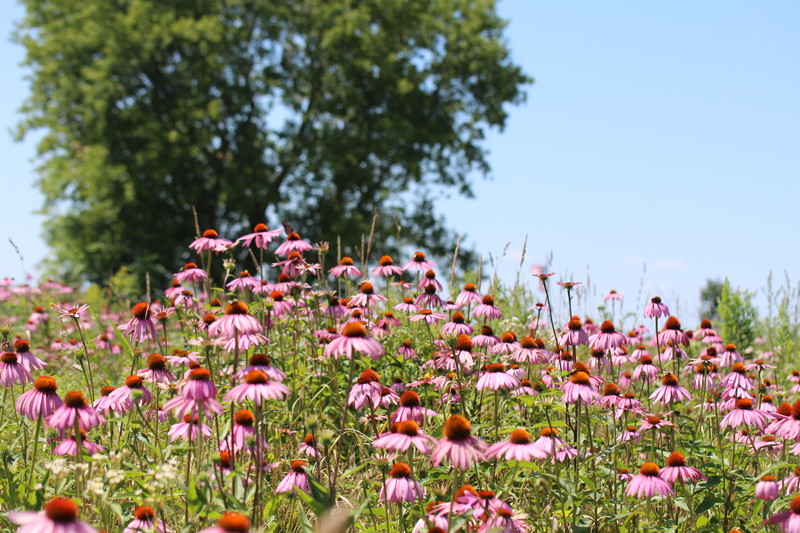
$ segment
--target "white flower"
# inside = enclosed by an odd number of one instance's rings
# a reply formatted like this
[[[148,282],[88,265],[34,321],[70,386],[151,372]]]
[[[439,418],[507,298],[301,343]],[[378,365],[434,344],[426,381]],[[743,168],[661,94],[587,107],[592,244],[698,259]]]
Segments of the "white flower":
[[[44,463],[45,469],[50,470],[54,476],[58,476],[66,471],[66,459],[63,457],[55,457],[52,461],[48,461]]]
[[[123,470],[119,470],[109,469],[105,474],[106,478],[110,484],[117,484],[123,482],[125,478],[125,474]]]
[[[103,496],[104,492],[104,483],[102,478],[93,478],[87,482],[87,490],[93,493],[98,496]]]

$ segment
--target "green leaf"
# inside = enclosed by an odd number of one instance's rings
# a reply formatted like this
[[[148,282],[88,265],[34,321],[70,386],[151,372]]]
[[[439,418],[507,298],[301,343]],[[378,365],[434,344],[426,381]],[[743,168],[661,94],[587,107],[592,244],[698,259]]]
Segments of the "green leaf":
[[[313,497],[298,489],[295,489],[295,492],[298,498],[306,504],[316,516],[320,516],[327,510],[326,506],[315,499]]]
[[[675,506],[688,512],[690,511],[690,510],[684,498],[682,497],[676,497],[673,501]]]
[[[321,483],[311,472],[309,468],[306,468],[307,475],[312,495],[315,501],[322,505],[324,510],[336,503],[335,502],[336,497],[335,488],[332,496],[325,487]]]
[[[710,509],[714,506],[718,504],[723,503],[722,499],[712,495],[708,495],[695,509],[695,514],[700,514],[704,513]]]

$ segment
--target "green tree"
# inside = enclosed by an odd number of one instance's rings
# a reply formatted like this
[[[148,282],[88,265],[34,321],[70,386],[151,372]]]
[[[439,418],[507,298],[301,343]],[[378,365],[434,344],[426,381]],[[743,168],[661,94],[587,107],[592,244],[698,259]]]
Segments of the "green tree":
[[[717,309],[719,304],[719,300],[722,293],[723,285],[722,281],[707,279],[706,286],[701,289],[700,298],[701,305],[700,312],[701,318],[708,318],[713,321],[718,319]]]
[[[758,333],[758,309],[751,303],[755,293],[732,288],[727,277],[723,283],[717,311],[719,318],[719,332],[724,342],[736,344],[739,353],[744,353],[753,343]]]
[[[334,241],[339,234],[346,249],[352,250],[370,230],[375,211],[381,215],[376,228],[378,252],[396,252],[415,241],[435,256],[453,250],[453,235],[434,212],[434,193],[449,190],[471,196],[471,174],[490,172],[481,142],[488,127],[504,128],[507,117],[506,104],[523,101],[522,86],[531,81],[510,58],[493,0],[66,0],[22,0],[28,11],[12,37],[26,48],[32,92],[24,107],[18,136],[41,127],[46,133],[37,150],[41,160],[39,185],[45,196],[46,234],[60,269],[98,281],[127,263],[135,271],[158,268],[171,272],[187,257],[187,245],[195,236],[192,206],[196,207],[201,228],[214,227],[225,237],[234,237],[261,222],[287,220],[307,239]]]

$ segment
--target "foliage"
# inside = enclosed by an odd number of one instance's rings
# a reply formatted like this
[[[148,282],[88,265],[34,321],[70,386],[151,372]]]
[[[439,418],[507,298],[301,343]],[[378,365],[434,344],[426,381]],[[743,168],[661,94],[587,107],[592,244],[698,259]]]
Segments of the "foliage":
[[[717,311],[719,318],[719,333],[725,341],[736,345],[738,350],[743,353],[752,345],[758,334],[758,311],[752,302],[754,294],[745,290],[733,289],[727,277],[723,284]]]
[[[463,283],[480,277],[449,277],[447,266],[434,276],[431,292],[392,283],[392,277],[359,289],[358,278],[333,278],[320,274],[300,256],[281,271],[296,281],[282,292],[238,289],[227,282],[247,280],[233,263],[224,278],[213,275],[205,290],[192,280],[171,289],[180,294],[167,309],[156,303],[138,305],[140,318],[152,310],[157,334],[131,332],[124,336],[117,326],[132,321],[131,304],[143,296],[130,270],[120,269],[106,286],[92,285],[84,293],[48,280],[37,287],[0,285],[1,340],[30,340],[30,353],[48,364],[12,385],[7,352],[0,367],[3,418],[0,422],[0,513],[15,509],[41,510],[54,496],[75,497],[85,521],[110,533],[124,533],[139,506],[150,505],[171,530],[186,533],[204,532],[228,510],[247,514],[253,531],[299,533],[347,531],[398,533],[428,529],[423,519],[437,519],[429,504],[441,500],[447,509],[460,485],[471,484],[496,508],[455,508],[443,530],[522,533],[526,531],[762,531],[765,519],[800,503],[794,489],[769,501],[756,496],[766,474],[786,483],[797,466],[796,456],[784,452],[796,439],[775,435],[761,409],[771,391],[774,404],[797,401],[791,380],[792,361],[771,353],[772,346],[755,347],[770,366],[751,370],[757,379],[724,386],[734,373],[733,361],[700,359],[709,345],[676,329],[664,330],[683,348],[685,360],[700,361],[710,379],[702,384],[680,372],[686,361],[646,359],[648,340],[610,334],[617,346],[593,351],[587,338],[559,354],[550,332],[564,339],[564,324],[578,307],[584,285],[562,289],[554,282],[526,284],[519,274],[511,287],[492,274],[477,292],[492,297],[502,316],[480,316],[473,303],[461,308],[465,326],[474,328],[469,356],[460,367],[446,323],[456,324],[454,309],[427,326],[423,312],[395,307],[407,297],[456,297]],[[45,376],[55,379],[60,397],[75,390],[94,400],[105,386],[119,387],[104,399],[104,415],[80,439],[104,449],[81,456],[63,455],[66,435],[14,409],[15,401],[33,391],[32,379]],[[471,436],[487,444],[523,446],[522,458],[488,451],[461,471],[448,459],[437,465],[429,452],[443,449],[447,420],[455,413],[468,417]],[[406,388],[420,395],[403,406],[435,410],[417,429],[430,436],[423,449],[380,449],[377,436],[395,438],[390,417],[399,414],[401,401],[389,388],[399,393]],[[757,323],[750,293],[734,290],[726,279],[719,307],[724,341],[743,343]],[[196,424],[206,424],[209,433],[193,441],[175,435],[192,420],[174,406],[206,371],[215,385],[210,395],[225,406],[201,411]],[[649,498],[632,495],[633,480],[645,461],[693,472],[694,481],[662,481],[662,495]],[[425,493],[400,505],[380,500],[392,463],[406,462],[412,479],[420,483]],[[774,327],[777,337],[796,331],[797,293],[787,290]],[[250,432],[233,458],[225,455],[238,409],[251,409]],[[323,297],[333,283],[345,286],[341,294],[373,298],[371,305],[329,312],[334,304]],[[356,309],[365,317],[368,335],[351,337],[358,347],[350,360],[334,346],[356,322]],[[242,350],[222,346],[241,339],[238,332],[216,333],[207,325],[228,319],[255,329]],[[278,392],[261,403],[232,393],[233,388],[257,384]],[[297,472],[307,477],[306,491],[277,492],[279,485]],[[493,346],[477,346],[488,324],[504,339]],[[586,402],[566,399],[570,385],[585,386]],[[686,396],[666,398],[677,375]],[[486,378],[501,375],[508,385],[493,391]],[[725,395],[750,403],[742,409],[726,407]],[[375,406],[347,404],[379,393]],[[560,448],[539,437],[556,429]],[[245,363],[264,370],[264,378],[243,369]],[[707,397],[721,400],[701,410],[696,406]],[[366,355],[370,344],[381,346],[385,354]],[[204,367],[190,372],[189,353]],[[300,443],[313,445],[319,455],[307,455]],[[757,417],[736,422],[737,410]],[[206,305],[212,294],[222,300],[222,306]],[[769,376],[777,388],[756,385]],[[615,352],[633,340],[636,350]],[[416,352],[405,357],[406,341]],[[96,306],[82,311],[77,302]],[[293,471],[297,458],[307,463]]]
[[[711,319],[712,321],[718,319],[718,310],[719,300],[722,292],[723,282],[716,280],[708,279],[705,286],[701,289],[700,296],[701,307],[700,312],[701,317]]]
[[[783,357],[794,353],[800,331],[800,284],[793,286],[787,274],[785,274],[785,284],[774,291],[773,286],[773,277],[771,272],[767,281],[767,285],[763,292],[767,299],[768,315],[765,319],[764,323],[767,333],[767,342],[770,347],[780,348],[780,352]]]
[[[211,226],[231,238],[262,222],[286,220],[313,242],[342,240],[345,250],[359,249],[363,235],[369,236],[375,212],[380,214],[375,230],[378,253],[389,253],[414,243],[424,243],[430,254],[442,256],[453,249],[454,236],[434,213],[435,191],[451,190],[471,196],[471,172],[490,172],[481,143],[488,127],[503,128],[508,117],[504,105],[523,101],[522,85],[531,81],[510,59],[494,0],[287,0],[111,1],[103,0],[23,0],[27,13],[13,38],[26,48],[32,88],[18,136],[39,128],[47,131],[38,148],[48,243],[55,248],[54,270],[99,281],[126,264],[137,274],[173,272],[188,254],[185,246],[195,235],[192,206],[197,210],[201,230]],[[459,257],[466,263],[474,256],[462,247]]]

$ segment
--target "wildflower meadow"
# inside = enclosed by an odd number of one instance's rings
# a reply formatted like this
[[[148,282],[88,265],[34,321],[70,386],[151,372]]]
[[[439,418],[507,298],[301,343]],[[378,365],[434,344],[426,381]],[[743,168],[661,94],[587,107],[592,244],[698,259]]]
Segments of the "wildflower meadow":
[[[587,285],[540,269],[520,271],[514,284],[502,282],[484,266],[466,273],[417,251],[404,258],[372,254],[377,247],[369,238],[356,258],[343,256],[335,245],[309,243],[288,227],[289,233],[260,224],[249,234],[228,241],[209,228],[187,245],[193,258],[162,287],[153,276],[134,298],[114,283],[102,288],[64,284],[56,280],[0,283],[2,417],[0,428],[0,530],[24,533],[179,533],[314,532],[405,533],[591,531],[740,532],[800,530],[800,374],[796,351],[796,293],[788,287],[770,294],[770,315],[759,319],[745,293],[725,289],[717,315],[691,325],[677,315],[676,303],[655,295],[624,295],[602,287],[602,305],[589,306]]]

